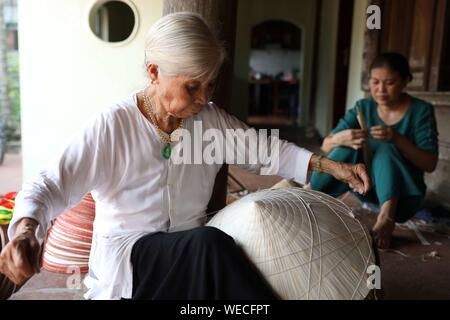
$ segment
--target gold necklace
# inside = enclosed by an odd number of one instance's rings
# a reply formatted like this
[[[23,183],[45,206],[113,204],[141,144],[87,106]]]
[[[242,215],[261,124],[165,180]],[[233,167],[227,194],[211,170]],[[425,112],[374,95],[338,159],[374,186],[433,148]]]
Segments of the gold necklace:
[[[172,141],[171,134],[168,134],[162,130],[158,124],[154,110],[152,105],[149,99],[146,95],[145,90],[142,92],[144,100],[144,107],[146,114],[146,118],[156,127],[158,134],[160,138],[163,142],[164,146],[162,150],[162,156],[167,160],[170,158],[172,150],[171,145]],[[184,121],[182,118],[180,122],[175,131],[178,129],[183,128]]]

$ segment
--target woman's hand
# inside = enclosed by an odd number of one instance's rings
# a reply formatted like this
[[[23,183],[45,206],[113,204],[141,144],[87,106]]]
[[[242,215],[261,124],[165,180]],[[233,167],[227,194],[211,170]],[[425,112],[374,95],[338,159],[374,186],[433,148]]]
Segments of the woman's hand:
[[[34,229],[27,226],[23,227],[19,225],[14,239],[7,244],[0,253],[0,272],[2,273],[17,285],[21,285],[24,283],[35,274],[39,272],[40,245],[36,238]]]
[[[314,154],[311,158],[309,166],[309,170],[313,171],[320,167],[320,172],[326,173],[331,175],[337,179],[346,183],[347,183],[352,190],[361,194],[361,195],[365,195],[371,188],[371,184],[369,176],[367,172],[364,164],[350,164],[341,162],[337,162],[326,158],[319,159],[321,158]]]
[[[337,179],[341,181],[346,182],[353,191],[358,193],[364,195],[369,191],[371,187],[371,183],[364,164],[357,164],[337,163],[337,169],[330,173]]]
[[[361,149],[363,146],[367,136],[367,130],[357,129],[348,129],[337,133],[332,136],[335,145],[348,147],[357,150]]]
[[[389,126],[375,126],[370,129],[370,131],[371,135],[374,139],[379,141],[388,142],[388,143],[393,141],[397,134],[397,133],[393,127]]]

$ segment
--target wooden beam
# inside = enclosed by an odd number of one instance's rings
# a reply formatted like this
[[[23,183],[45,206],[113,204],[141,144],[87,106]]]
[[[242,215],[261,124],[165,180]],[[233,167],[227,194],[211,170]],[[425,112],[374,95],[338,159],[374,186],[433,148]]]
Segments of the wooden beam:
[[[450,71],[450,30],[450,3],[446,0],[438,0],[436,7],[435,26],[432,34],[433,40],[433,44],[431,56],[429,80],[429,91],[450,91],[450,81],[448,75]]]
[[[204,18],[218,37],[223,43],[226,49],[227,57],[217,79],[217,86],[213,98],[214,102],[223,109],[230,110],[233,70],[234,53],[237,16],[237,0],[165,0],[163,4],[163,15],[175,12],[186,11],[198,13]]]
[[[163,7],[163,15],[175,12],[186,11],[198,13],[204,18],[218,37],[224,44],[227,54],[226,60],[219,73],[216,89],[212,100],[220,107],[230,111],[232,87],[233,69],[235,42],[237,15],[237,0],[164,0]],[[227,178],[228,168],[225,164],[217,175],[211,199],[208,206],[207,212],[209,213],[217,211],[221,209],[226,205],[227,191]]]

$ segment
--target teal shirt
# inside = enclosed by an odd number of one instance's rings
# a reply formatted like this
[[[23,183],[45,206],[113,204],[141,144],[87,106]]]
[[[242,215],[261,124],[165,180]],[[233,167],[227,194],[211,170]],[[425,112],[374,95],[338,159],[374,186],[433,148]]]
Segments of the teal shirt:
[[[438,133],[434,111],[434,107],[429,103],[414,97],[409,96],[411,103],[403,118],[393,126],[398,133],[406,137],[419,148],[436,155],[438,154]],[[377,104],[371,96],[370,98],[360,100],[356,103],[355,107],[348,111],[346,115],[341,119],[335,129],[332,130],[332,134],[348,129],[360,129],[357,119],[357,107],[363,112],[366,122],[368,128],[385,124],[378,115],[377,108]],[[405,173],[410,173],[415,181],[416,186],[405,186],[409,190],[408,194],[424,195],[426,188],[424,181],[424,172],[416,167],[405,158]],[[377,148],[382,142],[370,138],[369,143],[370,149],[375,153]]]

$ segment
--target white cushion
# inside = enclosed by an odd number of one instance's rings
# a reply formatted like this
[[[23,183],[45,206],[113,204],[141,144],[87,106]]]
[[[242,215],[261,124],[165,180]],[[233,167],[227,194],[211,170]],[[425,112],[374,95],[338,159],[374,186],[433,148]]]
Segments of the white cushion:
[[[220,229],[232,237],[244,250],[282,299],[365,299],[370,291],[367,285],[368,267],[376,263],[372,245],[372,240],[366,227],[354,217],[350,208],[340,201],[323,193],[296,188],[284,188],[275,190],[264,190],[247,195],[221,210],[206,224]]]

